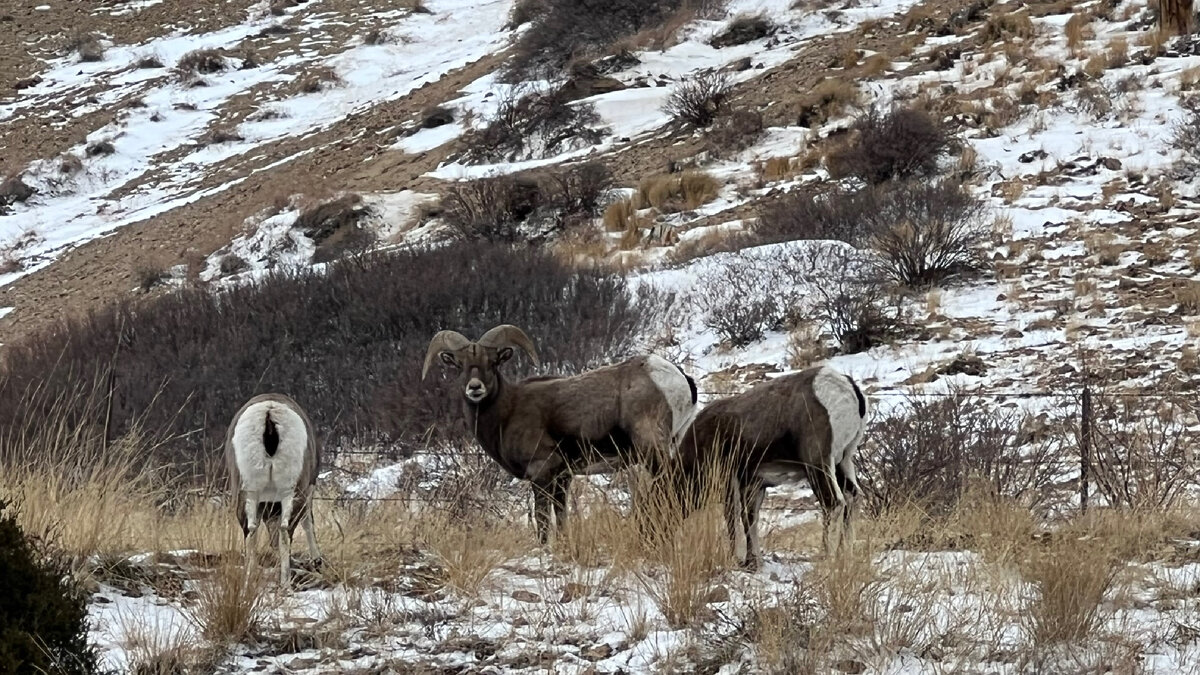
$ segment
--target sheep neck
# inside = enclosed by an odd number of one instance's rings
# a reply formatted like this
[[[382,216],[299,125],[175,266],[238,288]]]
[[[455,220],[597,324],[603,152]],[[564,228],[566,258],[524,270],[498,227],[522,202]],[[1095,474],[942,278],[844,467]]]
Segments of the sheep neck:
[[[464,401],[467,423],[475,435],[477,441],[488,455],[512,475],[518,478],[525,478],[525,467],[515,465],[505,454],[502,440],[507,420],[510,418],[515,402],[519,385],[508,382],[504,375],[497,373],[496,393],[477,405]]]

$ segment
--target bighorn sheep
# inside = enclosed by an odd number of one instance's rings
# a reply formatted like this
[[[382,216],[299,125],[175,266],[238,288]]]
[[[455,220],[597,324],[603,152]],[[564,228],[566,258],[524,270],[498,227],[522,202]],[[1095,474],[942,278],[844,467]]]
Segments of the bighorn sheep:
[[[645,462],[654,473],[662,460],[658,453],[673,453],[679,436],[694,414],[696,399],[695,382],[679,367],[658,356],[644,355],[568,377],[531,377],[519,382],[509,382],[499,368],[520,348],[538,365],[536,350],[530,338],[517,327],[505,324],[492,328],[475,342],[454,331],[444,330],[436,334],[429,345],[422,370],[423,381],[435,359],[460,370],[465,418],[485,452],[510,474],[533,483],[536,529],[543,545],[549,541],[551,512],[560,531],[567,523],[567,496],[573,475],[605,473],[627,464]]]
[[[303,521],[310,554],[319,563],[321,556],[315,539],[311,502],[320,461],[320,448],[310,418],[293,399],[285,395],[269,393],[252,397],[235,415],[226,433],[225,454],[238,522],[242,529],[247,553],[261,522],[267,522],[272,544],[278,544],[281,585],[289,586],[291,541],[297,524]]]
[[[863,436],[868,406],[867,398],[851,378],[827,366],[817,366],[757,384],[741,394],[718,400],[702,408],[680,442],[677,465],[679,485],[692,493],[684,502],[686,510],[696,506],[703,477],[715,470],[728,473],[709,483],[725,490],[725,519],[736,556],[745,567],[757,568],[762,559],[756,523],[766,488],[807,479],[822,509],[823,545],[827,556],[830,552],[829,529],[839,509],[845,522],[838,545],[853,540],[852,517],[859,488],[853,458]],[[740,523],[746,538],[746,559],[738,551]]]

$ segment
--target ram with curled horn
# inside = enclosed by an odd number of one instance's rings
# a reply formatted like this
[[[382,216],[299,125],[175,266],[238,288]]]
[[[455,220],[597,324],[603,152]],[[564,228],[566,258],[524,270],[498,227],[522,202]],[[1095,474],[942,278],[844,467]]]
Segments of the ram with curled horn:
[[[540,364],[533,341],[518,327],[504,324],[492,328],[474,342],[456,331],[442,330],[431,339],[422,370],[422,381],[436,359],[458,371],[466,422],[485,452],[511,475],[532,482],[539,540],[549,542],[552,518],[560,531],[567,519],[567,496],[573,476],[610,472],[628,464],[646,462],[653,472],[661,462],[660,453],[673,454],[680,435],[694,416],[697,397],[695,382],[678,366],[656,355],[642,355],[572,376],[540,376],[512,382],[501,371],[519,347],[536,365]]]

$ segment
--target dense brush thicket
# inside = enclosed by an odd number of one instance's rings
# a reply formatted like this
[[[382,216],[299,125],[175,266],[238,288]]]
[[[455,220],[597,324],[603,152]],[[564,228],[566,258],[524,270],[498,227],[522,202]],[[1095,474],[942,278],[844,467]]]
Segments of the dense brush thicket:
[[[217,450],[232,414],[249,397],[268,390],[289,393],[308,409],[328,445],[351,439],[395,445],[432,433],[438,437],[461,431],[459,399],[434,371],[426,384],[419,377],[426,346],[437,330],[450,328],[474,338],[497,323],[516,323],[533,338],[548,369],[571,372],[628,352],[642,327],[655,319],[662,299],[647,292],[631,293],[622,277],[572,270],[545,253],[495,245],[461,244],[433,251],[392,253],[356,257],[330,266],[325,274],[306,272],[276,275],[254,284],[212,294],[203,290],[186,290],[148,301],[111,306],[67,323],[62,331],[9,346],[2,365],[6,376],[0,383],[0,426],[14,434],[57,417],[65,405],[70,422],[105,430],[111,439],[138,427],[169,433],[173,439],[159,450],[170,462],[193,461]],[[95,385],[112,396],[100,407],[73,393]]]
[[[65,675],[80,675],[98,672],[94,651],[87,644],[87,617],[86,596],[71,584],[64,568],[43,559],[11,513],[6,513],[7,504],[0,499],[0,588],[4,589],[0,596],[0,672],[16,675],[46,673]]]

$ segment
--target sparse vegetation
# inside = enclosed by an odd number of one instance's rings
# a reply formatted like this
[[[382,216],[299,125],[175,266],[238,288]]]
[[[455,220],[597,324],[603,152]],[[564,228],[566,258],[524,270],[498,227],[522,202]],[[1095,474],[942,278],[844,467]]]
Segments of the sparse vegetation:
[[[647,177],[641,180],[634,196],[633,206],[636,210],[652,207],[662,212],[671,212],[683,210],[694,210],[718,197],[721,186],[720,182],[708,173],[690,170],[675,174],[661,174]]]
[[[890,180],[932,175],[937,172],[939,159],[948,152],[950,140],[945,130],[927,113],[911,108],[895,108],[883,113],[873,108],[855,121],[852,141],[828,156],[829,172],[836,177],[854,176],[869,184],[877,184]]]
[[[470,132],[464,140],[468,147],[466,158],[473,161],[497,162],[551,156],[576,146],[597,143],[604,134],[599,128],[599,117],[590,104],[571,102],[565,90],[561,87],[547,91],[528,91],[512,90],[499,102],[496,112],[482,128]]]
[[[703,128],[711,125],[729,111],[728,93],[731,85],[728,75],[723,71],[708,71],[682,81],[675,87],[664,105],[663,110],[677,122]]]
[[[869,244],[880,256],[880,268],[886,275],[903,284],[920,287],[938,283],[960,273],[976,269],[981,263],[981,245],[988,240],[990,228],[984,217],[984,204],[954,181],[943,181],[938,183],[920,183],[908,182],[877,188],[872,195],[876,208],[865,215]]]

